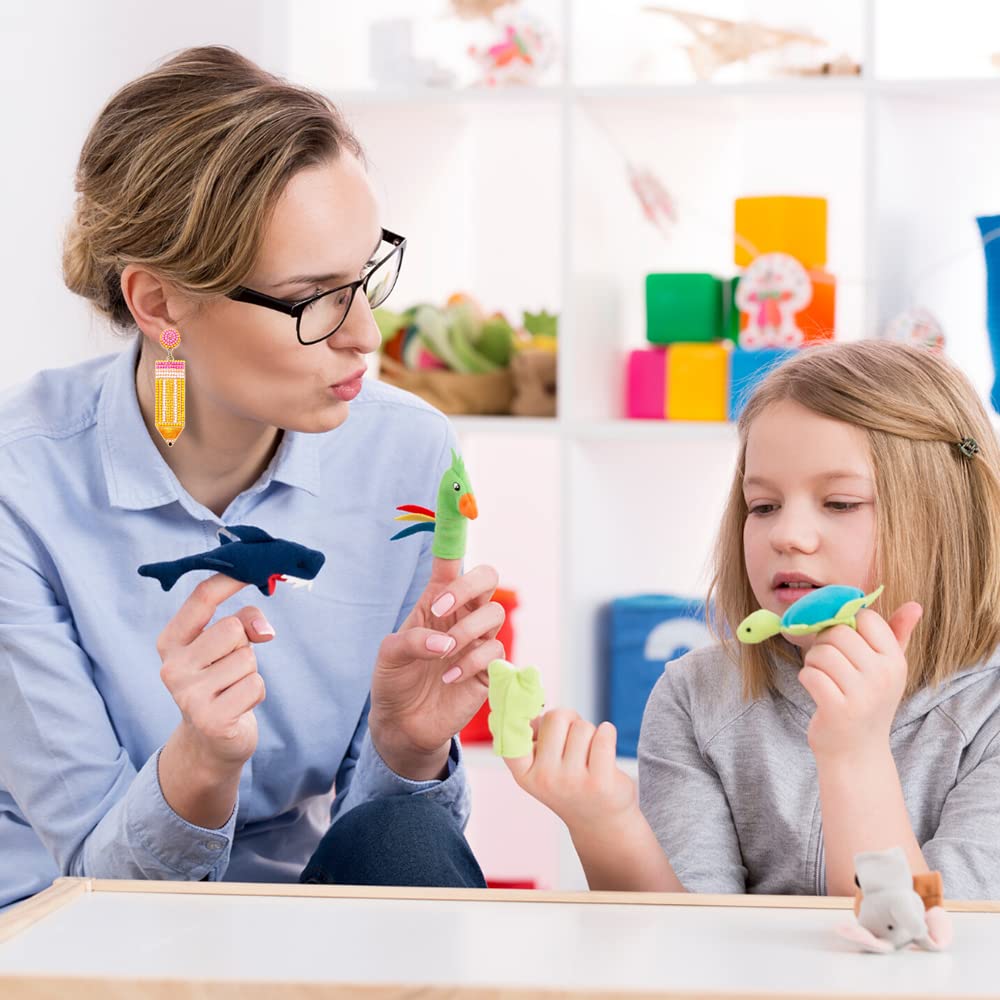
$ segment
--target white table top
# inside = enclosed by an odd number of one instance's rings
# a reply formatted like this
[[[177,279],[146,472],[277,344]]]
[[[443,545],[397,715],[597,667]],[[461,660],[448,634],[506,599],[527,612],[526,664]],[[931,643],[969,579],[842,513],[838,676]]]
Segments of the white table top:
[[[216,885],[142,892],[143,883],[121,883],[130,889],[116,892],[114,884],[62,879],[100,886],[100,891],[82,891],[0,943],[0,996],[19,996],[8,990],[38,977],[62,976],[162,980],[330,984],[359,987],[382,985],[441,987],[441,996],[490,996],[500,987],[534,996],[557,990],[603,991],[613,995],[702,992],[719,996],[803,994],[814,996],[997,996],[1000,992],[1000,912],[954,912],[955,945],[949,953],[902,952],[886,956],[859,953],[835,935],[834,926],[851,918],[850,910],[829,908],[830,901],[788,901],[739,899],[731,905],[685,905],[602,902],[544,894],[436,893],[439,898],[333,898],[289,892],[307,887],[248,887],[255,895],[220,894]]]

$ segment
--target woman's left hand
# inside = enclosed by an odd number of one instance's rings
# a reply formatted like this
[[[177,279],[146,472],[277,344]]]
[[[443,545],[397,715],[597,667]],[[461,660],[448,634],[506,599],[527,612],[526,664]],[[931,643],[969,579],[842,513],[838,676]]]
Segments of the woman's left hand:
[[[872,751],[887,747],[890,728],[907,682],[906,645],[923,611],[919,604],[911,601],[901,606],[887,622],[877,612],[867,609],[858,612],[856,631],[845,625],[835,626],[820,633],[805,654],[799,680],[817,705],[808,730],[808,742],[817,760],[848,756],[863,758]]]
[[[491,601],[499,580],[495,568],[481,565],[460,576],[460,561],[435,558],[428,585],[399,631],[386,637],[381,645],[372,681],[369,727],[374,746],[388,766],[399,775],[416,781],[442,777],[452,737],[471,720],[488,693],[488,662],[506,655],[496,636],[504,621],[504,607]]]

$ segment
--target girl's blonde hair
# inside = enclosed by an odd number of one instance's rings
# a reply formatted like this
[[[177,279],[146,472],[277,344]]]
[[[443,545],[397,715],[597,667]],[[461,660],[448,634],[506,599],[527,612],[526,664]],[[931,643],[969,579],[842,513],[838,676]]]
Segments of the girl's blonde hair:
[[[126,264],[143,264],[195,296],[230,293],[253,268],[270,212],[293,173],[335,158],[344,149],[361,158],[360,145],[333,104],[315,92],[289,84],[230,49],[212,46],[188,49],[120,89],[103,109],[84,143],[76,175],[77,202],[62,254],[66,287],[87,299],[121,330],[135,327],[120,287],[120,276]]]
[[[715,548],[709,600],[714,602],[713,629],[743,670],[744,696],[756,699],[772,689],[772,657],[794,658],[794,647],[778,637],[756,646],[737,645],[732,638],[740,621],[758,607],[748,581],[742,536],[747,512],[742,486],[748,432],[757,416],[774,403],[791,400],[818,414],[862,428],[867,434],[875,482],[876,528],[875,579],[886,588],[878,604],[885,618],[905,601],[918,600],[924,611],[906,649],[909,668],[906,696],[981,660],[1000,643],[1000,454],[990,420],[967,378],[952,363],[926,349],[888,342],[867,341],[808,348],[770,373],[754,391],[738,422],[739,448],[736,469]],[[980,450],[970,459],[958,445],[970,437]]]

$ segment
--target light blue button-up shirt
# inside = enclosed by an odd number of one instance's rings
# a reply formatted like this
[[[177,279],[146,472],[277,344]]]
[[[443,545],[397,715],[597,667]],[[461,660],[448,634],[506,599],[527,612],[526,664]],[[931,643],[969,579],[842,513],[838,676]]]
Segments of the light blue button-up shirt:
[[[433,797],[465,824],[469,797],[457,739],[453,744],[448,778],[440,782],[411,782],[392,773],[374,750],[366,727],[370,680],[380,641],[400,626],[426,584],[431,566],[429,533],[390,543],[398,504],[433,505],[455,439],[446,417],[407,393],[369,380],[340,428],[321,434],[286,432],[270,467],[218,517],[188,494],[159,455],[141,418],[134,387],[138,340],[128,350],[66,369],[42,372],[0,403],[0,906],[36,892],[60,874],[145,879],[295,881],[331,820],[359,803],[382,795],[420,793]],[[248,587],[219,607],[223,616],[250,602],[263,608],[278,637],[255,651],[268,694],[257,710],[258,748],[242,770],[237,807],[223,829],[201,829],[178,817],[163,798],[157,776],[157,755],[181,717],[161,678],[155,639],[205,573],[185,575],[170,593],[137,574],[137,566],[215,548],[220,524],[251,524],[325,552],[327,559],[311,591],[280,585],[271,599]]]

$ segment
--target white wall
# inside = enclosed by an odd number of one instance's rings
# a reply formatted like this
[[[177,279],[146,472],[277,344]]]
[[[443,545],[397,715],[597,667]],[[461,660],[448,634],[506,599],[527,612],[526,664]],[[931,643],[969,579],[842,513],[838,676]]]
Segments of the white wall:
[[[0,7],[0,119],[3,139],[0,166],[0,273],[3,277],[3,368],[0,372],[0,389],[20,381],[43,367],[59,367],[121,346],[83,302],[67,291],[61,281],[61,238],[73,204],[73,176],[82,141],[104,103],[118,87],[184,46],[214,43],[230,45],[278,73],[284,68],[287,17],[283,0],[172,0],[168,3],[136,3],[125,0],[4,0]]]

